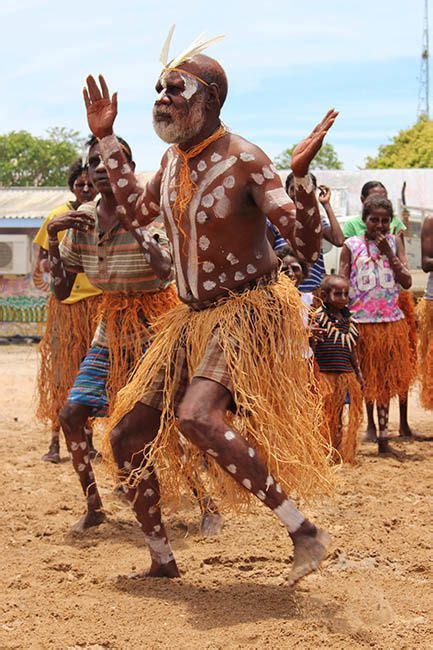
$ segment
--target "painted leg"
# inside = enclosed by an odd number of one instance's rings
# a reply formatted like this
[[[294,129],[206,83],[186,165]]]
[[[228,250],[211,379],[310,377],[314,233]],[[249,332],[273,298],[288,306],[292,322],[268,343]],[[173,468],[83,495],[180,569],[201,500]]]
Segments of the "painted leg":
[[[60,450],[59,435],[60,433],[58,429],[53,429],[51,433],[51,439],[49,447],[48,452],[42,456],[41,460],[45,462],[50,462],[56,464],[60,463]]]
[[[377,431],[374,419],[374,402],[366,402],[367,424],[367,428],[365,434],[364,440],[368,442],[377,442]]]
[[[231,401],[231,395],[221,384],[202,378],[194,378],[179,409],[179,423],[182,434],[216,461],[237,482],[260,499],[267,507],[271,509],[285,526],[294,544],[294,562],[288,580],[291,586],[304,576],[317,569],[326,556],[330,540],[329,535],[306,519],[284,492],[282,488],[268,472],[266,466],[258,457],[254,448],[226,423],[224,417]]]
[[[140,579],[150,577],[166,577],[170,578],[179,577],[179,573],[161,516],[159,483],[153,468],[147,469],[137,486],[128,488],[126,495],[131,504],[144,535],[151,557],[151,566],[149,570],[131,574],[131,578]],[[110,433],[110,440],[115,460],[119,470],[119,478],[123,479],[129,475],[132,469],[140,467],[144,459],[142,450],[155,436],[159,428],[160,412],[141,403],[137,403],[133,409],[126,415]]]
[[[377,411],[379,426],[378,449],[379,455],[397,457],[395,458],[400,458],[401,454],[390,445],[388,438],[389,405],[389,401],[387,404],[377,404]]]
[[[88,421],[85,426],[85,433],[89,451],[89,457],[92,461],[93,460],[98,456],[98,452],[95,448],[93,444],[93,430],[92,426]]]
[[[211,496],[200,497],[195,485],[203,485],[200,476],[196,475],[193,481],[190,481],[191,490],[198,502],[201,512],[200,531],[203,537],[211,537],[219,535],[223,526],[223,517],[219,512],[217,506]],[[180,449],[182,454],[185,454],[184,446],[180,440]],[[204,468],[207,468],[207,460],[205,455],[203,455],[203,460]],[[204,494],[206,490],[202,489],[200,493]]]
[[[86,498],[87,504],[87,511],[83,516],[72,528],[72,532],[81,532],[89,527],[96,526],[102,523],[106,520],[106,516],[102,509],[102,502],[97,487],[89,456],[89,449],[85,433],[85,425],[90,413],[90,409],[85,406],[71,403],[67,403],[60,413],[60,420],[65,436],[68,448],[72,456],[73,467],[78,475],[82,489]]]

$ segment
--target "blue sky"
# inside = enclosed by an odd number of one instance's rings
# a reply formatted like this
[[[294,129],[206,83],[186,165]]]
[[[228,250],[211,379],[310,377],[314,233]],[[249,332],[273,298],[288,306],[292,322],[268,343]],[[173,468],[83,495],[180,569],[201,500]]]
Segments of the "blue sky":
[[[272,157],[307,134],[328,108],[334,106],[341,112],[329,138],[348,170],[363,165],[365,156],[373,153],[400,129],[410,126],[416,120],[423,11],[423,0],[312,0],[302,3],[297,0],[219,0],[213,3],[196,0],[129,0],[125,2],[109,0],[56,0],[0,0],[0,19],[2,30],[0,75],[1,91],[0,118],[1,132],[24,129],[41,136],[51,126],[64,126],[87,134],[87,129],[81,91],[86,75],[104,73],[111,89],[119,92],[119,114],[115,130],[132,144],[139,170],[155,169],[166,146],[153,133],[151,120],[154,86],[160,67],[158,62],[160,50],[170,25],[177,24],[171,54],[176,54],[205,29],[211,35],[226,34],[226,39],[208,49],[208,54],[220,60],[229,77],[229,95],[222,117],[232,129],[259,145]]]

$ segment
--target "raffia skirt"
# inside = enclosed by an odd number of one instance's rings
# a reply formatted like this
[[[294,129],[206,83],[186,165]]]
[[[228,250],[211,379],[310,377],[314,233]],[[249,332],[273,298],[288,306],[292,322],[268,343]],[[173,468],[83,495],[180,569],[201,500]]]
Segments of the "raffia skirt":
[[[360,335],[357,348],[360,365],[366,384],[365,397],[366,402],[377,402],[385,405],[394,396],[405,397],[415,377],[415,370],[410,362],[411,354],[409,331],[409,327],[405,319],[393,322],[379,323],[358,323],[357,325]]]
[[[330,435],[330,441],[335,452],[335,461],[341,460],[345,463],[354,463],[358,444],[358,436],[363,417],[363,397],[361,388],[354,372],[345,372],[343,373],[321,373],[320,378],[326,424],[326,435]],[[347,418],[343,417],[344,408],[346,404],[347,396],[349,396],[349,410]]]
[[[50,421],[53,430],[58,430],[60,426],[58,415],[60,410],[65,404],[69,391],[72,386],[81,362],[91,343],[97,320],[97,313],[101,300],[101,296],[93,296],[71,304],[64,304],[58,301],[54,295],[50,295],[48,302],[48,316],[44,335],[39,345],[39,353],[37,383],[37,402],[36,417],[44,423]]]
[[[433,411],[433,300],[427,300],[422,298],[417,307],[417,313],[419,321],[419,342],[418,351],[419,367],[420,389],[420,400],[423,407]]]
[[[194,486],[199,496],[204,492],[218,499],[219,506],[241,509],[249,505],[252,496],[223,471],[211,456],[207,457],[207,472],[195,484],[195,477],[201,476],[203,467],[203,452],[187,441],[180,447],[175,402],[179,386],[179,364],[186,368],[189,381],[217,338],[230,378],[231,391],[236,408],[226,414],[227,421],[256,451],[274,477],[286,491],[304,497],[331,491],[333,482],[333,472],[330,462],[331,448],[322,435],[322,404],[311,362],[304,358],[308,345],[307,333],[302,318],[302,304],[297,290],[289,279],[281,274],[276,282],[228,297],[201,311],[192,311],[188,306],[181,304],[154,322],[155,338],[127,386],[119,393],[104,441],[105,456],[113,471],[117,473],[109,441],[109,431],[141,400],[146,404],[146,396],[154,394],[155,385],[161,387],[162,401],[160,427],[155,439],[145,448],[141,465],[122,478],[127,485],[136,486],[151,467],[156,469],[162,488],[163,500],[172,502]],[[161,372],[164,380],[161,386]]]
[[[418,344],[418,329],[416,307],[414,297],[412,291],[401,290],[399,296],[399,307],[403,312],[408,326],[409,332],[410,360],[412,375],[412,382],[417,378],[418,370],[417,350]]]

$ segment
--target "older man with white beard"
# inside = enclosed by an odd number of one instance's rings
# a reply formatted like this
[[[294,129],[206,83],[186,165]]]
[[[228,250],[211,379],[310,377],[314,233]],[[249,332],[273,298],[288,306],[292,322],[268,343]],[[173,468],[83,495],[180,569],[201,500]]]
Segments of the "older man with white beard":
[[[279,229],[302,260],[315,261],[321,245],[321,220],[308,169],[337,113],[332,110],[293,153],[292,168],[295,175],[296,205],[291,203],[269,158],[259,147],[228,131],[219,118],[227,93],[227,78],[219,62],[200,54],[172,62],[163,69],[156,86],[157,96],[153,112],[154,127],[161,139],[173,144],[163,156],[160,168],[144,189],[140,188],[112,131],[117,112],[117,96],[110,97],[104,78],[100,76],[100,88],[91,76],[84,91],[89,127],[97,138],[116,199],[132,229],[149,225],[161,213],[170,241],[181,305],[159,320],[155,339],[129,385],[119,394],[112,420],[110,442],[119,477],[126,485],[151,555],[151,568],[134,576],[173,577],[180,575],[160,513],[160,481],[163,497],[173,497],[200,472],[203,451],[207,456],[209,480],[221,503],[243,506],[254,496],[274,512],[286,528],[294,545],[294,564],[288,578],[290,585],[317,568],[326,555],[330,537],[305,518],[286,495],[291,490],[304,497],[329,488],[332,481],[325,443],[320,432],[321,418],[310,365],[302,359],[307,337],[302,321],[300,299],[292,282],[277,272],[277,259],[266,237],[266,214]],[[184,456],[180,459],[178,440],[179,432],[188,440]]]

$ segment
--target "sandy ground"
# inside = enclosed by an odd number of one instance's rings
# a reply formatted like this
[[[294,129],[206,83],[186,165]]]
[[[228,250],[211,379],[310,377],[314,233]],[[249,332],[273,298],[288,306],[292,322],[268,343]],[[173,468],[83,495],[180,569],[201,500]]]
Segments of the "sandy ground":
[[[147,565],[147,552],[128,506],[117,500],[100,464],[95,467],[110,521],[78,539],[67,532],[84,508],[77,479],[63,449],[64,462],[57,466],[41,463],[39,459],[47,444],[47,434],[33,419],[36,350],[31,347],[4,347],[0,349],[0,370],[3,381],[1,404],[1,592],[0,648],[117,648],[307,648],[433,648],[433,524],[433,442],[400,443],[408,455],[404,462],[376,458],[373,445],[363,445],[357,467],[342,469],[340,487],[334,499],[311,506],[307,511],[329,529],[334,539],[332,553],[320,572],[307,578],[292,592],[284,584],[292,549],[282,526],[260,505],[255,515],[229,518],[219,539],[201,540],[198,531],[199,512],[194,506],[170,516],[170,532],[183,578],[171,582],[166,580],[132,583],[119,576]],[[433,434],[432,415],[421,410],[414,395],[412,399],[412,422],[425,436]]]

